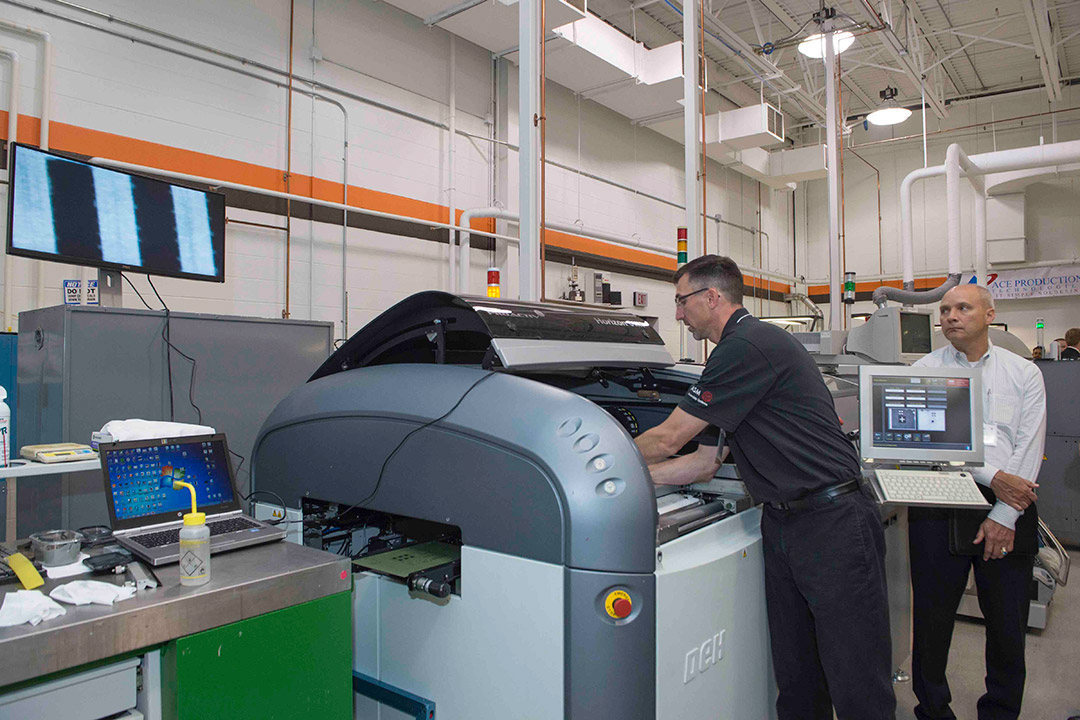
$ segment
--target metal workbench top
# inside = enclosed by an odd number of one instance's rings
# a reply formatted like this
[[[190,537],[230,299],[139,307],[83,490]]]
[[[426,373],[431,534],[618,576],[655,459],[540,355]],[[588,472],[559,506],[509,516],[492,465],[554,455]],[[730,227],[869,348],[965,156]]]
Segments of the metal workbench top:
[[[163,585],[110,607],[99,605],[74,606],[61,603],[67,612],[63,616],[37,624],[0,628],[0,687],[170,641],[189,635],[351,589],[349,558],[282,541],[212,556],[212,580],[203,586],[187,587],[179,585],[179,567],[175,564],[154,569]],[[40,590],[47,595],[54,587],[72,580],[93,579],[121,584],[126,577],[84,575],[58,580],[48,580]],[[2,595],[21,588],[16,582],[4,585]]]

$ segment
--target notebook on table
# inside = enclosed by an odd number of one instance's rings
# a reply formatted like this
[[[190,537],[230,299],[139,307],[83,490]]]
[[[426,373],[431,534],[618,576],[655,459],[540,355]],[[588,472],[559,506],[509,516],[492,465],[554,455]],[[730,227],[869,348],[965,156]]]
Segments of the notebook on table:
[[[151,565],[158,566],[179,561],[179,532],[183,524],[183,515],[191,510],[190,492],[163,487],[163,479],[181,480],[195,486],[198,511],[206,513],[212,554],[283,539],[286,534],[285,528],[264,523],[248,516],[242,511],[224,433],[209,435],[101,444],[99,449],[111,527],[118,542]]]

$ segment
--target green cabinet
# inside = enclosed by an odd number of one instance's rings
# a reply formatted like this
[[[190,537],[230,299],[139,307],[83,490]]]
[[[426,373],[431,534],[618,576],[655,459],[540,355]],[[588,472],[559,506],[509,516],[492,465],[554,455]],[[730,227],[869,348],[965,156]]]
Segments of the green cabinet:
[[[274,720],[345,720],[352,717],[352,640],[350,592],[344,592],[168,642],[162,650],[162,699],[164,720],[203,720],[211,718]]]

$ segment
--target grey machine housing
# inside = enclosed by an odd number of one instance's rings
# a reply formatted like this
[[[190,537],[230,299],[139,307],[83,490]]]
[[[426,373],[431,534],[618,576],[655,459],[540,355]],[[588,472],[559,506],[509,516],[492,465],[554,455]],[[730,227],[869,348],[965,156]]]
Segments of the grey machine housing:
[[[675,365],[657,333],[644,320],[628,314],[423,292],[408,298],[378,317],[334,353],[307,382],[284,399],[267,419],[256,442],[252,464],[253,488],[275,492],[292,508],[306,496],[459,527],[462,545],[564,568],[563,718],[653,718],[656,712],[655,601],[658,519],[653,485],[630,432],[661,421],[694,380],[664,369]],[[613,589],[625,590],[633,599],[633,614],[615,621],[604,610],[603,596]],[[632,409],[618,418],[586,397],[593,391]],[[709,521],[699,507],[692,527]]]

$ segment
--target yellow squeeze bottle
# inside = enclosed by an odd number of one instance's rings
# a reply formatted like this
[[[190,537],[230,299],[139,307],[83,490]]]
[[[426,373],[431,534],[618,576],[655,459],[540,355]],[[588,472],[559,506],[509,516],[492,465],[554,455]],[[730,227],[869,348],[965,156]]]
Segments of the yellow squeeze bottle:
[[[209,582],[211,576],[210,533],[205,523],[205,514],[197,511],[195,489],[191,484],[177,480],[172,480],[171,485],[173,489],[187,488],[191,494],[192,510],[183,516],[184,524],[179,533],[179,561],[181,586],[197,586]]]

